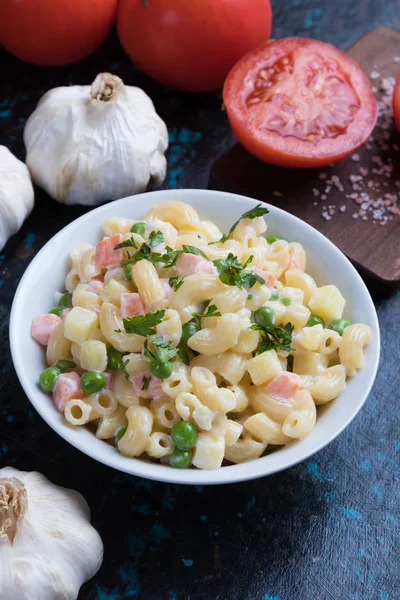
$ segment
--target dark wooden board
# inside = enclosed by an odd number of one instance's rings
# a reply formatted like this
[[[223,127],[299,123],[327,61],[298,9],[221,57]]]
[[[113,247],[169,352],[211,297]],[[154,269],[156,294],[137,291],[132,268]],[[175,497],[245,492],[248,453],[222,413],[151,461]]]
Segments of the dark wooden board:
[[[379,198],[386,199],[385,194],[396,194],[400,207],[400,136],[386,110],[386,115],[379,118],[377,127],[373,133],[375,139],[357,150],[359,160],[350,157],[334,165],[322,169],[304,170],[287,169],[266,164],[253,157],[241,145],[236,144],[217,159],[212,168],[210,184],[213,188],[232,191],[253,197],[280,207],[303,219],[323,233],[343,251],[360,271],[374,293],[388,294],[400,287],[400,215],[384,212],[392,218],[383,225],[372,218],[372,212],[367,211],[367,220],[352,217],[362,208],[348,195],[366,191],[375,202]],[[371,82],[376,87],[378,101],[387,93],[381,87],[383,78],[395,77],[400,68],[400,33],[385,27],[378,27],[364,36],[351,47],[349,53],[363,68],[368,75],[372,76]],[[368,168],[368,175],[364,177],[359,191],[354,190],[350,177],[360,175],[359,167]],[[331,184],[325,199],[320,199],[333,175],[339,177],[343,190]],[[393,166],[391,171],[385,171],[376,161],[376,156],[381,156],[384,165]],[[329,215],[329,206],[333,207],[334,215]],[[373,181],[373,188],[368,188],[368,181]],[[315,196],[313,190],[318,190],[320,196]]]

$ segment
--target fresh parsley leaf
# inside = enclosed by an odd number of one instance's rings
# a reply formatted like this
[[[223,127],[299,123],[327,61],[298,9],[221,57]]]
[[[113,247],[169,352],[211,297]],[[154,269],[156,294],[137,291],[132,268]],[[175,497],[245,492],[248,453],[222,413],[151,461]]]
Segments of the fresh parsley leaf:
[[[121,243],[114,247],[114,250],[131,247],[137,249],[137,245],[132,235],[131,238]]]
[[[141,390],[147,390],[152,377],[151,376],[145,377],[147,376],[143,376],[142,381],[143,384]]]
[[[207,309],[206,313],[198,313],[196,312],[192,313],[192,315],[195,321],[198,325],[200,328],[200,323],[202,318],[209,317],[217,317],[221,316],[221,314],[218,310],[216,305],[209,305]]]
[[[59,371],[64,372],[70,369],[72,369],[76,368],[76,364],[74,362],[66,360],[60,359],[57,363],[53,365],[53,367],[58,369]]]
[[[121,329],[117,329],[113,331],[116,333],[122,333],[122,330]]]
[[[253,293],[252,295],[251,293],[247,295],[247,300],[251,300],[253,297]]]
[[[144,315],[140,315],[123,319],[123,323],[126,333],[140,335],[145,337],[156,333],[155,326],[159,324],[162,320],[165,314],[165,310],[160,310],[154,313],[148,313]]]
[[[229,253],[226,259],[218,259],[213,261],[213,263],[216,267],[218,271],[220,279],[225,285],[236,286],[242,289],[245,288],[252,288],[256,282],[264,283],[264,279],[258,275],[249,270],[245,269],[245,267],[253,259],[250,257],[243,266],[232,253]]]
[[[157,247],[155,246],[159,245],[164,242],[164,237],[162,232],[160,231],[152,231],[149,236],[148,241],[149,246],[152,248]]]
[[[180,345],[178,348],[178,352],[177,354],[180,359],[185,365],[189,365],[190,363],[189,355],[187,349],[187,347],[183,345]]]
[[[273,325],[266,327],[257,324],[253,324],[249,329],[256,330],[260,330],[262,334],[261,342],[258,350],[257,355],[269,350],[281,350],[287,352],[291,352],[292,350],[291,346],[292,334],[294,327],[291,323],[287,323],[284,327],[280,327]]]
[[[149,360],[149,366],[151,373],[160,379],[164,379],[170,376],[173,370],[173,366],[172,359],[177,355],[178,351],[172,347],[171,342],[164,340],[162,336],[157,336],[150,341],[155,346],[155,350],[150,351],[148,347],[148,339],[144,343],[144,354]]]
[[[263,216],[269,213],[269,209],[262,207],[261,203],[252,209],[242,214],[240,218],[233,224],[228,233],[223,235],[220,240],[211,242],[210,241],[209,245],[226,242],[230,237],[235,229],[242,219],[248,218],[249,219],[253,219],[257,217]]]
[[[182,286],[184,282],[184,278],[179,279],[179,277],[173,277],[169,278],[169,284],[174,291],[176,291]]]
[[[150,258],[151,253],[151,249],[149,245],[145,243],[143,243],[138,251],[136,252],[127,259],[121,262],[121,266],[123,267],[130,264],[135,263],[141,260],[145,260]]]
[[[188,254],[198,255],[202,257],[206,260],[208,261],[210,260],[204,252],[198,248],[193,246],[187,245],[183,245],[182,247],[183,253]]]

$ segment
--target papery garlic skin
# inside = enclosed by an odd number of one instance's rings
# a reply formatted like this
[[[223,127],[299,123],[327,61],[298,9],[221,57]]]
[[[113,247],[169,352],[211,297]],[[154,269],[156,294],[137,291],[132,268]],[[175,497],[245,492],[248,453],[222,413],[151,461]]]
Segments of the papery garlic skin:
[[[33,181],[59,202],[67,204],[79,204],[91,206],[139,193],[160,185],[165,178],[166,170],[165,152],[168,147],[168,132],[165,124],[157,114],[150,98],[139,88],[124,85],[121,79],[108,73],[104,73],[97,76],[92,86],[79,86],[61,87],[50,90],[41,98],[36,109],[29,118],[24,129],[24,140],[27,151],[27,162]]]
[[[0,536],[0,598],[10,600],[75,600],[83,583],[95,575],[101,565],[103,557],[103,546],[100,536],[90,523],[90,513],[87,503],[78,492],[54,485],[38,472],[23,472],[10,467],[0,469],[0,485],[4,497],[4,488],[1,484],[5,479],[14,478],[22,482],[26,492],[26,505],[18,523],[15,537],[12,546],[7,536]]]
[[[28,168],[23,162],[19,160],[4,146],[0,146],[0,252],[5,245],[7,240],[19,230],[23,222],[32,210],[34,203],[34,192]]]

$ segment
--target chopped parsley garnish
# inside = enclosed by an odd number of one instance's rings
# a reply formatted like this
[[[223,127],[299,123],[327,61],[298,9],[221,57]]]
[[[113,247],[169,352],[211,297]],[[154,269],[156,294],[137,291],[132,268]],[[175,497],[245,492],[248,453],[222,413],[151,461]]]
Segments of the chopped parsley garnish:
[[[251,300],[253,297],[253,293],[252,295],[251,293],[247,295],[247,300]]]
[[[70,369],[72,369],[76,368],[76,364],[74,362],[66,360],[60,359],[57,363],[53,365],[53,368],[57,368],[59,371],[64,372]]]
[[[182,286],[184,282],[184,278],[179,279],[179,277],[171,277],[168,282],[171,288],[175,291],[176,291]]]
[[[127,371],[126,372],[126,367],[129,363],[129,359],[125,359],[125,354],[115,349],[115,348],[111,346],[107,348],[107,368],[112,371],[116,371],[120,370],[125,375],[126,379],[129,379],[129,375]]]
[[[190,363],[189,355],[187,350],[187,346],[183,345],[178,346],[178,350],[177,355],[180,359],[185,365],[189,365]]]
[[[125,248],[133,247],[133,248],[137,249],[137,245],[132,235],[131,238],[123,242],[114,247],[114,250]]]
[[[209,261],[210,260],[204,252],[198,248],[193,246],[187,245],[183,245],[182,248],[182,253],[197,255],[202,256],[205,260]]]
[[[129,264],[135,263],[141,260],[149,260],[152,264],[163,263],[165,268],[175,266],[176,262],[180,255],[185,254],[192,254],[199,255],[208,260],[209,260],[205,253],[201,250],[193,246],[183,245],[181,250],[174,250],[170,247],[166,245],[166,252],[162,254],[158,252],[152,252],[152,248],[160,243],[161,243],[159,234],[162,236],[161,232],[151,232],[155,234],[151,240],[152,233],[149,238],[150,244],[143,243],[139,250],[121,263],[122,268],[123,267]]]
[[[121,329],[117,329],[113,331],[116,333],[122,333],[122,330]]]
[[[230,253],[229,253],[226,259],[219,259],[212,261],[218,271],[220,279],[225,285],[232,286],[236,286],[242,289],[245,288],[252,288],[256,282],[264,283],[264,279],[255,273],[245,268],[252,260],[252,255],[244,265],[239,262],[237,257]]]
[[[147,390],[149,386],[149,384],[151,380],[151,376],[145,377],[147,376],[143,376],[142,381],[143,384],[141,390]]]
[[[159,245],[164,242],[164,237],[162,232],[160,231],[152,231],[149,236],[148,241],[149,247],[153,248]]]
[[[257,355],[270,350],[290,352],[292,351],[291,344],[292,338],[292,334],[294,327],[291,323],[287,323],[284,327],[279,327],[272,324],[266,327],[256,324],[254,324],[249,328],[253,330],[258,330],[262,332],[261,342],[258,350]]]
[[[195,321],[199,328],[200,328],[201,319],[207,317],[219,317],[222,315],[221,314],[218,310],[216,305],[209,305],[205,314],[196,312],[192,313],[192,315]]]
[[[269,213],[268,209],[262,206],[262,204],[258,204],[257,206],[241,215],[241,216],[232,226],[229,231],[227,235],[224,234],[219,241],[210,242],[209,245],[226,242],[230,237],[241,220],[246,218],[251,219],[262,216]]]
[[[162,320],[165,314],[165,310],[160,310],[153,313],[148,313],[144,315],[140,315],[132,317],[124,318],[123,323],[126,333],[131,334],[135,334],[140,335],[145,337],[156,333],[155,326],[159,324]]]
[[[148,339],[144,343],[144,354],[149,360],[149,366],[151,373],[160,379],[164,379],[170,376],[173,370],[173,364],[172,360],[177,354],[177,349],[172,347],[171,342],[167,341],[161,336],[157,336],[150,341],[156,348],[151,352],[148,347]]]

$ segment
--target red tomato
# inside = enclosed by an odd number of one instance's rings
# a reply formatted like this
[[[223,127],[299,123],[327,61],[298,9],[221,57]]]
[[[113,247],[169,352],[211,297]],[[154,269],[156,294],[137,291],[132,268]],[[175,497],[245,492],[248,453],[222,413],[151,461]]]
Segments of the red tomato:
[[[249,152],[266,162],[287,167],[315,167],[327,165],[349,155],[367,139],[374,127],[377,117],[377,104],[368,78],[356,62],[333,46],[312,39],[288,38],[270,42],[244,56],[233,68],[225,82],[223,96],[230,123],[238,139]]]
[[[108,35],[114,21],[118,0],[0,0],[0,38],[3,46],[10,52],[19,58],[28,62],[40,65],[62,65],[76,62],[89,55],[102,44]]]
[[[395,85],[393,99],[393,109],[395,121],[397,128],[400,133],[400,74],[399,72]]]
[[[134,63],[150,76],[164,84],[186,91],[196,92],[213,90],[221,87],[229,71],[241,56],[268,40],[271,30],[272,14],[269,0],[146,0],[120,0],[117,16],[118,35],[124,48]]]

